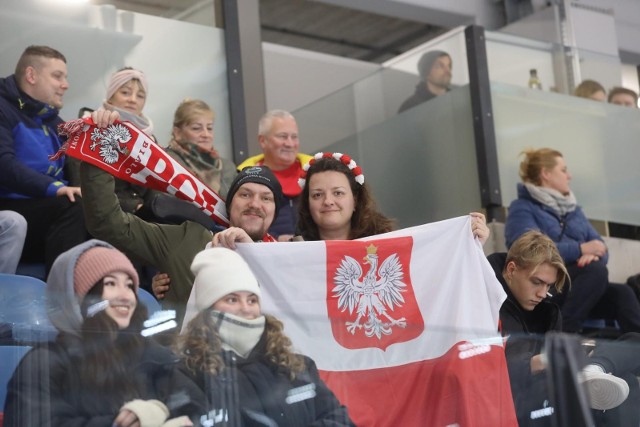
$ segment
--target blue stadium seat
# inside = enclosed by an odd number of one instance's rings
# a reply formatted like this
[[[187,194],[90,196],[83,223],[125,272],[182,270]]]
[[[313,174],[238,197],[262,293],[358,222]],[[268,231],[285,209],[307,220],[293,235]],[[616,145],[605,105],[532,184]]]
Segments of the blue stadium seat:
[[[46,283],[38,279],[27,276],[4,274],[0,274],[0,343],[5,344],[29,344],[44,341],[50,341],[56,338],[58,332],[48,318],[45,300],[45,293]],[[138,292],[139,299],[146,307],[150,316],[155,313],[162,310],[161,305],[152,294],[140,288]]]
[[[149,316],[161,310],[162,310],[160,303],[156,299],[152,294],[145,290],[139,287],[138,292],[139,301],[145,305],[148,311]]]
[[[15,369],[24,355],[32,348],[28,346],[0,346],[0,359],[3,363],[0,363],[0,403],[3,409],[5,404],[8,383],[12,376]]]
[[[44,263],[24,263],[20,262],[17,267],[16,274],[20,275],[33,277],[41,280],[46,282],[46,271]]]
[[[28,344],[33,342],[48,341],[53,340],[57,334],[57,330],[51,323],[48,317],[45,302],[45,290],[46,284],[42,281],[33,277],[5,274],[0,274],[0,324],[6,343]]]

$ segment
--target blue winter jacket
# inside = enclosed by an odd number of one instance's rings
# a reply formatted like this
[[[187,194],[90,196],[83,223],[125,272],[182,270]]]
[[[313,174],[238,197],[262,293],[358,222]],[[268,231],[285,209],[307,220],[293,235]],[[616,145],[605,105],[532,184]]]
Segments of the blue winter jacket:
[[[49,161],[48,156],[56,153],[61,146],[61,142],[57,135],[56,127],[62,121],[56,108],[34,99],[19,90],[14,75],[0,80],[0,198],[28,198],[53,197],[60,187],[69,184],[64,169],[66,160],[62,158],[55,161]]]
[[[529,230],[537,230],[545,234],[555,242],[562,257],[567,264],[575,262],[581,255],[580,244],[593,240],[602,240],[601,236],[595,230],[579,207],[563,216],[559,216],[554,210],[533,199],[523,184],[518,184],[518,198],[512,202],[509,208],[505,229],[506,246],[510,247],[516,239]],[[608,259],[608,253],[601,259],[606,263]]]

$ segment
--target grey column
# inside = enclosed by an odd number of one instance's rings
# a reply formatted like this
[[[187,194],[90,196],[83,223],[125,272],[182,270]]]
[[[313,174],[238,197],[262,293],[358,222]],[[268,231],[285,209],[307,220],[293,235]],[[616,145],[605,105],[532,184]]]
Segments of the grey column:
[[[258,121],[266,110],[266,100],[261,35],[260,31],[259,0],[216,0],[217,16],[222,16],[225,33],[225,40],[232,140],[233,161],[239,163],[250,155],[258,154],[261,150],[257,141]]]

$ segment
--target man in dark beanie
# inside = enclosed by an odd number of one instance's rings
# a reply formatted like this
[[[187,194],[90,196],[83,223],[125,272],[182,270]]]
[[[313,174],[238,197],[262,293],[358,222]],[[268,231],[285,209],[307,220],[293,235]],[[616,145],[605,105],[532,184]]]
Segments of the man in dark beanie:
[[[177,320],[181,321],[194,278],[189,266],[196,254],[209,245],[234,246],[235,242],[256,241],[276,241],[267,232],[280,208],[282,188],[272,171],[266,166],[248,168],[240,172],[232,183],[227,195],[227,211],[231,226],[226,230],[216,233],[197,222],[187,221],[179,225],[149,223],[129,213],[122,211],[114,194],[114,177],[89,163],[82,163],[80,170],[83,196],[86,202],[84,212],[87,225],[92,235],[110,243],[128,255],[156,268],[164,274],[155,276],[152,285],[155,296],[162,300],[164,308],[175,309],[177,313]],[[119,117],[109,111],[97,111],[94,120],[97,124],[110,124]]]
[[[399,113],[404,111],[445,93],[450,90],[452,64],[452,60],[448,53],[438,50],[433,50],[425,53],[420,59],[417,66],[420,78],[414,94],[403,102],[399,109]]]
[[[235,249],[235,242],[247,243],[254,241],[263,241],[268,242],[277,241],[266,232],[279,212],[282,196],[282,188],[277,178],[267,166],[251,166],[243,169],[236,177],[230,186],[227,196],[226,206],[231,226],[227,229],[215,234],[213,240],[213,246],[220,246]]]

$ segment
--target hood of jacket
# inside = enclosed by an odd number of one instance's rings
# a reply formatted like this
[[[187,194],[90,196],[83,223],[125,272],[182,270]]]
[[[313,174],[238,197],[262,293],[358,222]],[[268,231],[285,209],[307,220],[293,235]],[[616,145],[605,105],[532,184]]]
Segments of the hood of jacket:
[[[61,254],[54,262],[47,279],[46,296],[47,312],[52,323],[59,331],[78,336],[80,335],[80,328],[83,322],[83,318],[81,314],[80,303],[74,290],[74,270],[79,257],[85,252],[91,248],[101,246],[109,248],[113,248],[113,246],[105,242],[99,240],[93,239],[76,246]]]
[[[34,117],[38,116],[43,120],[47,120],[58,116],[59,110],[53,106],[37,100],[28,95],[20,90],[14,75],[8,76],[10,77],[0,79],[0,96],[12,105],[29,116]]]
[[[521,198],[539,203],[531,196],[528,190],[524,184],[522,183],[517,183],[517,194],[518,198]]]
[[[527,200],[537,205],[541,206],[541,208],[559,218],[561,217],[555,210],[535,199],[531,194],[527,188],[524,183],[517,183],[517,191],[518,199],[522,199]]]

